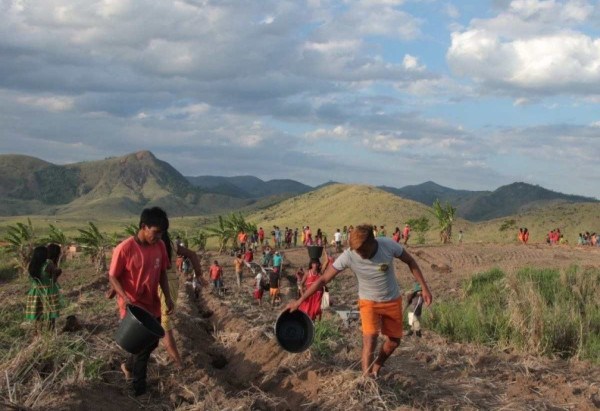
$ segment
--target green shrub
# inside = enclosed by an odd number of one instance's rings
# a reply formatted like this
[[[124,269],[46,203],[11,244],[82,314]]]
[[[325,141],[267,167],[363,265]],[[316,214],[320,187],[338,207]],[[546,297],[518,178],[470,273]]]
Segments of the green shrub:
[[[542,355],[558,356],[562,358],[577,358],[600,361],[600,287],[600,270],[582,270],[574,266],[564,271],[528,268],[508,276],[496,269],[476,275],[465,283],[465,296],[459,301],[440,302],[425,312],[425,325],[455,341],[464,341],[492,345],[509,345]]]
[[[501,271],[495,269],[475,276],[465,283],[466,297],[461,301],[444,302],[436,303],[425,317],[426,324],[431,323],[431,327],[438,332],[449,337],[452,341],[463,341],[474,342],[488,345],[492,345],[504,340],[508,340],[510,336],[509,323],[506,308],[507,304],[503,281],[504,275]]]
[[[328,319],[324,319],[315,322],[315,334],[313,343],[310,351],[320,357],[330,357],[333,353],[333,347],[339,343],[342,337],[342,334],[338,325],[333,320]]]

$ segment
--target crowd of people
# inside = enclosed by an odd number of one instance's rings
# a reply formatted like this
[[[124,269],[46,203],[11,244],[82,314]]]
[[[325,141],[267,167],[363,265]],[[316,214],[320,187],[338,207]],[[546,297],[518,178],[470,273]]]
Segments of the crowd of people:
[[[579,233],[577,244],[581,246],[600,246],[600,234],[598,234],[594,232],[590,233],[591,232],[587,231],[584,233]]]
[[[299,229],[273,227],[271,245],[262,227],[251,233],[240,232],[236,238],[240,246],[232,262],[238,292],[243,292],[244,272],[251,271],[253,278],[253,297],[261,306],[265,290],[269,292],[269,302],[272,308],[281,302],[281,287],[285,256],[283,250],[296,246],[321,246],[325,249],[324,262],[319,258],[311,258],[307,265],[299,267],[292,278],[297,282],[297,298],[288,302],[283,310],[304,312],[314,321],[320,320],[324,309],[330,302],[327,284],[345,269],[352,269],[357,279],[363,346],[361,363],[364,374],[376,378],[386,360],[398,346],[403,335],[422,337],[420,320],[423,308],[431,304],[432,295],[417,263],[406,249],[411,230],[408,224],[401,230],[398,226],[389,238],[384,225],[363,224],[355,227],[351,225],[335,229],[332,243],[328,245],[326,236],[319,227],[314,234],[308,224]],[[174,339],[172,317],[181,275],[191,279],[196,299],[204,282],[198,254],[186,247],[179,237],[172,241],[169,235],[169,221],[165,211],[154,206],[141,212],[138,233],[123,241],[114,249],[108,274],[111,291],[107,297],[116,296],[120,319],[124,318],[129,304],[143,308],[160,322],[165,332],[163,343],[169,356],[177,368],[184,367]],[[58,281],[62,271],[59,267],[61,248],[57,244],[35,247],[28,270],[31,284],[27,297],[25,318],[36,321],[37,327],[53,329],[60,310],[60,295]],[[146,376],[149,357],[159,342],[149,345],[122,364],[121,368],[135,395],[146,393]],[[416,281],[407,296],[402,294],[395,275],[393,262],[396,258],[405,263]],[[223,266],[215,258],[207,271],[215,294],[222,296],[225,291]],[[586,232],[579,234],[578,245],[600,246],[598,234]],[[564,238],[558,227],[547,234],[547,244],[563,244]],[[525,245],[529,239],[529,230],[524,227],[519,229],[518,240]],[[379,334],[386,336],[378,355],[374,353]],[[409,331],[403,333],[404,312],[408,313]]]

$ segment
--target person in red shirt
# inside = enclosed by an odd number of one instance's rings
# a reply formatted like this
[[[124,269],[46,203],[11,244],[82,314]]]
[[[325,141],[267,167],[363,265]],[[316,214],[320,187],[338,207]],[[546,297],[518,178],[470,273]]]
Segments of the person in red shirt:
[[[131,304],[143,308],[154,316],[160,321],[161,313],[161,304],[158,292],[159,284],[166,298],[167,311],[170,315],[175,305],[172,300],[166,271],[170,263],[165,246],[161,239],[162,232],[168,229],[169,223],[166,212],[158,207],[143,209],[141,214],[138,233],[120,243],[114,250],[109,271],[109,280],[118,297],[117,301],[121,320],[126,316],[126,305]],[[133,393],[136,397],[143,394],[147,391],[146,383],[147,367],[149,358],[152,352],[158,345],[158,341],[144,348],[140,353],[131,356],[127,362],[121,367],[127,377],[131,376]]]
[[[404,245],[408,245],[407,244],[410,234],[410,230],[411,232],[410,226],[407,224],[406,224],[403,231]]]
[[[221,294],[223,286],[222,275],[223,275],[223,271],[217,260],[214,260],[213,266],[212,264],[209,269],[209,273],[210,277],[213,282],[214,289],[216,290],[217,294]]]
[[[249,263],[253,261],[253,251],[250,249],[249,249],[245,252],[244,257],[244,261],[248,263]]]
[[[262,246],[264,242],[264,238],[265,234],[263,229],[264,228],[260,227],[258,233],[258,237],[260,245]]]

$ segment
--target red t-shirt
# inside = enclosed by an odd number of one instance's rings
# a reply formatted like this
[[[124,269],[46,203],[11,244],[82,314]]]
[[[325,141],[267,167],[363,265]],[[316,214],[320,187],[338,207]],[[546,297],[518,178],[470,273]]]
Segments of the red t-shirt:
[[[221,266],[213,265],[211,265],[209,269],[209,272],[211,280],[216,280],[220,278],[222,274],[222,270]]]
[[[258,235],[259,239],[264,239],[264,232],[261,228],[261,230],[259,230]]]
[[[138,244],[133,236],[118,244],[114,250],[109,271],[109,275],[118,279],[124,291],[131,303],[145,309],[156,317],[161,317],[161,305],[158,293],[161,272],[166,271],[169,263],[165,245],[162,241],[152,244]],[[120,311],[120,318],[124,317],[126,313],[125,301],[121,297],[117,298]]]
[[[249,250],[245,252],[244,259],[247,262],[252,262],[253,260],[253,255],[252,251]]]

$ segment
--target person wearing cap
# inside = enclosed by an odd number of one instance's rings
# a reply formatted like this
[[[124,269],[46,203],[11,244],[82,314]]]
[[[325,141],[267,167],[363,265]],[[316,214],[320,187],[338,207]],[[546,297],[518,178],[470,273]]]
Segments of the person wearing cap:
[[[406,336],[411,336],[414,332],[419,339],[422,335],[420,324],[420,320],[422,312],[423,303],[422,288],[419,283],[415,283],[412,292],[408,295],[406,305],[407,309],[412,303],[412,312],[408,312],[408,323],[411,327]]]
[[[363,373],[368,376],[377,377],[382,366],[398,346],[403,335],[402,295],[394,272],[394,258],[397,258],[407,265],[416,281],[421,285],[423,298],[426,305],[431,305],[432,296],[421,271],[415,260],[401,245],[386,237],[374,238],[373,225],[364,224],[352,229],[349,240],[349,246],[303,294],[300,298],[289,303],[285,309],[293,312],[308,298],[332,280],[344,269],[349,268],[354,272],[358,281],[359,305],[363,337],[363,345],[361,362]],[[376,358],[373,359],[379,333],[385,335],[385,340]]]

